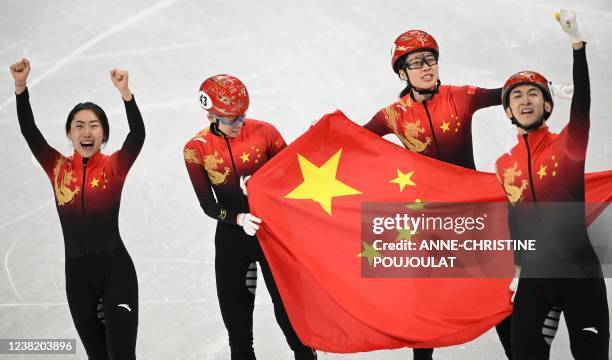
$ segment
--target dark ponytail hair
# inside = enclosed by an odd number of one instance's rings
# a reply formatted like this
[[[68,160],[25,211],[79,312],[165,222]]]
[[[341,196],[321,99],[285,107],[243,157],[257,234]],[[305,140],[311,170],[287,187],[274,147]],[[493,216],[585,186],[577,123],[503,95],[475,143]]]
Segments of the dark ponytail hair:
[[[82,110],[91,110],[95,114],[97,118],[100,122],[103,130],[103,137],[102,142],[105,143],[108,141],[110,133],[109,124],[106,114],[103,109],[99,106],[91,102],[78,103],[73,109],[72,109],[68,115],[65,127],[66,134],[69,134],[72,122],[76,113]]]
[[[407,81],[407,84],[405,88],[400,92],[399,97],[400,98],[402,98],[410,93],[412,87],[409,81]]]
[[[399,70],[401,69],[405,71],[405,66],[406,60],[409,54],[404,54],[404,55],[397,59],[393,67],[395,72],[399,75]],[[408,78],[406,86],[400,93],[398,98],[402,98],[410,93],[411,87],[411,85],[409,79]]]

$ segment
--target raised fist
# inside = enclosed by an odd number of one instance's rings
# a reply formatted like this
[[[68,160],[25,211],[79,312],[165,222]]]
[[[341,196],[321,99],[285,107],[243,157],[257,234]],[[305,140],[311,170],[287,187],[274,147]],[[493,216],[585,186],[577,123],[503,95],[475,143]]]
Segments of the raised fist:
[[[114,86],[118,88],[120,90],[128,89],[128,72],[125,70],[117,69],[113,69],[110,71],[111,79],[112,81]]]
[[[26,86],[26,81],[31,69],[29,60],[23,57],[21,60],[15,63],[10,66],[10,70],[16,86]]]
[[[130,101],[132,98],[131,92],[128,86],[128,80],[129,76],[127,70],[116,69],[112,69],[110,72],[112,82],[114,86],[118,89],[121,94],[122,98],[127,101]]]

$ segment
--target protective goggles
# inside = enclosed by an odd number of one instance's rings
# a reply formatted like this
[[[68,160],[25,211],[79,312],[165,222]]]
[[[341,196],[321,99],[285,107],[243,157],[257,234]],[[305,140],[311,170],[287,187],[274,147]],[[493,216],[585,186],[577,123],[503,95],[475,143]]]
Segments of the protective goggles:
[[[438,60],[436,56],[432,54],[424,54],[426,55],[417,56],[413,58],[407,60],[405,64],[405,67],[410,70],[418,69],[422,68],[425,63],[430,66],[436,65],[438,62]]]
[[[244,114],[234,118],[224,118],[213,114],[213,118],[217,120],[220,123],[229,126],[237,126],[245,121],[246,118]]]

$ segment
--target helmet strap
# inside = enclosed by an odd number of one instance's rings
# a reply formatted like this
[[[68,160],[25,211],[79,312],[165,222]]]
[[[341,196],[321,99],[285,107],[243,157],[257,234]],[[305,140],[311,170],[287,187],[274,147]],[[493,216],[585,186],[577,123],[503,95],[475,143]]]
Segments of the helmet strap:
[[[439,79],[438,80],[435,86],[431,89],[423,89],[415,87],[411,85],[411,89],[421,95],[433,95],[439,93],[439,87],[441,83]]]
[[[547,112],[545,110],[545,114],[540,118],[540,120],[530,125],[526,126],[522,125],[516,118],[512,112],[512,110],[510,109],[512,116],[511,120],[512,124],[528,132],[535,130],[539,128],[543,125],[546,120],[546,116]]]
[[[220,128],[219,126],[219,122],[216,118],[215,120],[211,125],[211,130],[212,130],[214,134],[219,135],[224,137],[228,137],[228,135],[223,132]]]
[[[439,93],[439,87],[441,83],[439,79],[434,88],[430,89],[423,89],[412,86],[412,85],[409,80],[407,80],[407,84],[410,89],[410,95],[414,101],[414,95],[413,91],[419,95],[423,96],[432,95]]]

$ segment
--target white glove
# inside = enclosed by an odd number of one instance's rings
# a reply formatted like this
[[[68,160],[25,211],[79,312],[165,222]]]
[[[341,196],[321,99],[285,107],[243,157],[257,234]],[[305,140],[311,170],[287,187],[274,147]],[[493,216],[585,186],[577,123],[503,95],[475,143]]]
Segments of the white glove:
[[[250,213],[240,213],[237,217],[237,222],[243,229],[246,234],[250,236],[254,236],[259,228],[259,224],[261,224],[262,220],[256,217]]]
[[[571,10],[563,9],[560,10],[558,20],[562,28],[569,36],[572,43],[579,43],[583,41],[582,37],[579,31],[575,11]]]
[[[513,303],[515,298],[516,292],[518,288],[519,281],[521,268],[517,266],[515,271],[515,275],[510,284],[509,283],[509,288],[512,293],[511,302]]]
[[[247,191],[246,184],[249,180],[251,176],[252,175],[250,175],[245,177],[241,176],[240,179],[240,187],[242,190],[244,195],[247,196]]]
[[[571,100],[573,96],[574,88],[573,84],[565,83],[556,84],[556,83],[549,82],[550,88],[553,95],[556,98],[567,100]]]

